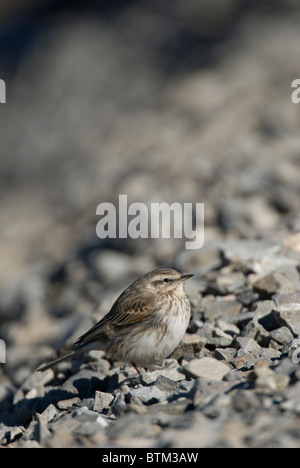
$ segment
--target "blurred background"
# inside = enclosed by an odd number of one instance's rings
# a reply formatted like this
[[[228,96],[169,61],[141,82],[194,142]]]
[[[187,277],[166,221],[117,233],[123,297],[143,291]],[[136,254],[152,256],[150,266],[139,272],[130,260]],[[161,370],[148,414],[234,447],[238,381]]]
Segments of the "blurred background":
[[[197,271],[205,261],[211,262],[208,245],[223,239],[283,237],[300,232],[299,198],[300,194],[300,107],[291,102],[291,82],[300,76],[300,4],[295,0],[194,0],[161,2],[157,0],[73,0],[2,0],[0,7],[0,77],[7,82],[7,103],[0,105],[0,336],[5,339],[9,348],[6,372],[17,386],[49,350],[62,344],[87,310],[86,321],[91,320],[91,310],[106,313],[116,295],[137,276],[157,266],[168,266]],[[117,203],[119,194],[128,194],[128,202],[205,202],[205,248],[200,252],[185,252],[181,240],[101,240],[96,237],[96,206],[103,202]]]

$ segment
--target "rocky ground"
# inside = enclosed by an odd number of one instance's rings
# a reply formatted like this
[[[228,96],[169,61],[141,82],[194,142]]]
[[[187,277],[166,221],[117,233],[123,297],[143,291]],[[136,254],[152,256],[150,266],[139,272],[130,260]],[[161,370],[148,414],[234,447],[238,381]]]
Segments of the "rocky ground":
[[[205,263],[200,266],[206,270],[185,284],[192,306],[192,319],[180,346],[161,367],[138,375],[132,366],[108,362],[101,351],[91,351],[80,360],[60,364],[57,369],[39,373],[31,370],[40,362],[54,355],[50,347],[39,347],[39,354],[23,343],[11,348],[2,381],[0,428],[1,444],[10,447],[238,447],[300,447],[300,366],[300,327],[299,323],[300,305],[299,265],[300,261],[300,237],[296,235],[285,240],[235,240],[211,245]],[[77,309],[84,310],[83,303],[95,294],[98,269],[89,267],[77,259],[72,259],[64,271],[43,283],[44,291],[41,295],[41,284],[33,284],[24,307],[31,310],[24,326],[17,321],[9,326],[11,338],[21,333],[24,340],[35,331],[37,342],[41,342],[40,330],[45,329],[48,339],[53,328],[63,344],[66,343],[92,323],[96,316],[87,311],[80,322],[64,312],[77,303]],[[41,317],[39,310],[43,305],[44,296],[48,298],[47,307],[56,311],[57,316]],[[183,255],[179,263],[184,270],[190,259]],[[100,309],[104,311],[113,297],[103,299]],[[128,261],[124,278],[132,274],[132,266]],[[111,262],[117,261],[113,252]]]
[[[0,442],[5,447],[296,447],[300,446],[300,365],[297,351],[300,346],[300,238],[299,191],[300,169],[300,105],[291,103],[291,82],[299,76],[299,4],[294,0],[247,2],[208,0],[173,1],[170,9],[157,0],[117,2],[94,10],[96,2],[77,2],[71,11],[50,0],[45,0],[42,12],[29,16],[37,2],[2,2],[6,19],[30,5],[27,15],[2,27],[0,37],[1,69],[7,82],[8,98],[0,113],[1,152],[0,163],[0,336],[7,345],[7,362],[0,367]],[[137,277],[157,267],[171,267],[196,276],[185,284],[192,307],[192,320],[180,346],[161,368],[139,376],[131,366],[109,362],[101,352],[90,352],[78,360],[61,364],[55,372],[37,373],[36,368],[62,350],[106,314],[120,292]],[[96,207],[101,202],[117,203],[119,194],[127,194],[129,202],[205,202],[205,242],[202,250],[186,250],[182,239],[97,239],[95,232],[97,222]]]

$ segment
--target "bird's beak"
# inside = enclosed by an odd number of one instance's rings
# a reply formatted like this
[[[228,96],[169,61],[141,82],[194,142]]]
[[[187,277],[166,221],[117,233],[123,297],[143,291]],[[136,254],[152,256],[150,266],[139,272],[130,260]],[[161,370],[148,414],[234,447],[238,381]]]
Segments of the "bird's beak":
[[[183,282],[194,276],[193,274],[185,274],[187,275],[182,275],[180,279],[179,280]]]

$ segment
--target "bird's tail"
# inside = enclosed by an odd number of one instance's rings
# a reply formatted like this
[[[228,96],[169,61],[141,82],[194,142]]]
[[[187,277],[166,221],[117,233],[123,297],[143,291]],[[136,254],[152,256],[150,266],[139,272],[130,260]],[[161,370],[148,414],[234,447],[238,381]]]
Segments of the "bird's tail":
[[[74,357],[74,356],[82,353],[82,350],[74,350],[69,353],[62,356],[54,360],[47,364],[43,365],[42,365],[36,370],[43,372],[53,367],[59,363],[63,361],[71,358]]]

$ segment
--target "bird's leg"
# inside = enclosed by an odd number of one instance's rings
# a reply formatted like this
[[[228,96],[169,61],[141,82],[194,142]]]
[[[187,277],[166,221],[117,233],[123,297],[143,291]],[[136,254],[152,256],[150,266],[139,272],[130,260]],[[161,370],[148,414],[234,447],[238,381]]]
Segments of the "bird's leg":
[[[139,368],[134,364],[136,363],[131,362],[132,365],[140,376],[141,372]]]

